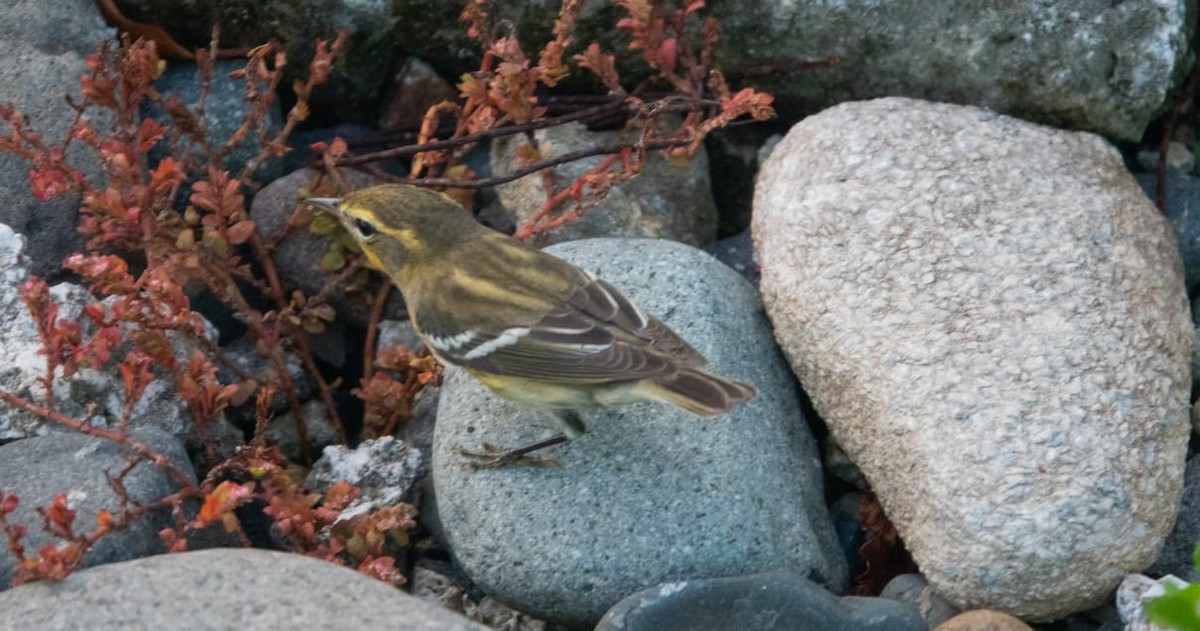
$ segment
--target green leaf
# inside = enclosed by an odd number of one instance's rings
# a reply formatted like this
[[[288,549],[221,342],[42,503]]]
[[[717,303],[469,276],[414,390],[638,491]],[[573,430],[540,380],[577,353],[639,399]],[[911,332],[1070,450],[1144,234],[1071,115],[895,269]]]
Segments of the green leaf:
[[[310,233],[317,235],[329,235],[337,232],[340,228],[340,224],[337,219],[328,213],[319,212],[313,214],[309,221],[308,226]]]
[[[361,248],[357,241],[348,232],[344,230],[333,236],[333,242],[342,249],[346,251],[357,253],[361,253]]]
[[[1169,584],[1164,584],[1165,594],[1149,602],[1145,606],[1146,615],[1153,623],[1165,629],[1173,629],[1183,631],[1200,629],[1200,584],[1190,584],[1182,588]]]
[[[326,272],[335,272],[343,268],[346,264],[345,258],[340,248],[328,250],[321,259],[320,264],[320,268]]]

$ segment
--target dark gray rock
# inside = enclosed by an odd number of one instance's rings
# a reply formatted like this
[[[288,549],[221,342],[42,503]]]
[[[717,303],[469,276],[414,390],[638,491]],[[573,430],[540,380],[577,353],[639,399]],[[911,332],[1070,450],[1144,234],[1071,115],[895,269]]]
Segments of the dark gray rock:
[[[776,96],[775,104],[787,122],[841,102],[897,95],[974,105],[1059,126],[1088,130],[1124,140],[1139,140],[1148,122],[1159,113],[1169,92],[1190,66],[1188,42],[1195,4],[1186,0],[1016,2],[1000,4],[981,0],[951,2],[849,0],[837,3],[752,0],[739,2],[709,2],[703,11],[718,18],[721,38],[715,64],[737,85],[746,83]],[[450,76],[476,66],[480,51],[456,21],[459,5],[432,0],[407,0],[397,6],[397,34],[416,54]],[[636,54],[622,54],[629,37],[613,25],[625,13],[605,3],[585,3],[575,42],[598,41],[606,51],[617,51],[627,88],[632,88],[647,71]],[[513,23],[523,42],[546,42],[559,4],[502,0],[492,14]],[[811,63],[837,58],[814,69]]]
[[[8,60],[0,69],[0,100],[12,102],[25,116],[33,130],[42,133],[45,143],[55,147],[61,143],[76,115],[63,98],[71,94],[78,100],[81,74],[85,71],[84,57],[96,51],[101,40],[114,36],[115,32],[107,28],[91,0],[9,0],[4,7],[4,19],[0,21],[0,59]],[[0,222],[10,226],[27,237],[31,271],[43,278],[57,273],[66,254],[81,250],[86,239],[76,231],[80,198],[72,194],[41,202],[32,196],[28,175],[32,167],[23,159],[0,151],[0,200]],[[76,142],[67,153],[68,161],[95,182],[101,171],[93,152]],[[91,108],[88,115],[99,131],[111,125],[111,117],[97,108]]]
[[[802,576],[784,572],[770,572],[747,576],[670,582],[643,590],[624,599],[607,612],[596,627],[596,631],[656,631],[662,629],[687,629],[691,631],[738,631],[750,629],[757,631],[927,631],[929,627],[913,607],[898,602],[879,598],[851,597],[839,598],[820,585]]]
[[[412,352],[416,352],[424,346],[424,342],[420,338],[410,320],[382,320],[378,326],[378,337],[376,347],[376,352],[389,346],[400,345]]]
[[[704,250],[739,273],[757,287],[761,275],[759,267],[754,258],[753,246],[749,229],[738,234],[707,245]]]
[[[398,629],[406,631],[487,631],[485,627],[345,567],[299,555],[252,549],[220,549],[159,556],[79,571],[60,583],[33,583],[0,593],[0,610],[5,611],[5,624],[24,629],[120,629],[139,628],[246,629],[309,628],[338,629]]]
[[[1195,295],[1200,284],[1200,178],[1172,169],[1167,175],[1166,202],[1165,215],[1170,222],[1174,232],[1183,264],[1186,284],[1189,295]],[[1156,187],[1157,175],[1153,173],[1138,173],[1135,177],[1151,200],[1156,199]]]
[[[623,596],[656,583],[780,569],[801,573],[837,591],[845,585],[846,567],[824,505],[817,449],[803,419],[793,379],[779,357],[753,288],[729,268],[695,248],[664,240],[598,239],[561,243],[547,250],[613,283],[648,313],[658,316],[709,359],[712,372],[755,384],[759,396],[723,416],[704,419],[664,404],[642,403],[615,410],[585,413],[589,432],[578,440],[543,452],[563,465],[545,469],[511,468],[465,471],[455,448],[478,449],[483,442],[511,448],[545,438],[559,430],[553,421],[499,399],[461,371],[447,370],[435,430],[433,466],[439,517],[450,548],[467,573],[487,593],[539,618],[577,625],[592,624]]]
[[[1200,541],[1200,456],[1193,456],[1188,459],[1185,471],[1183,494],[1181,505],[1174,527],[1169,535],[1157,560],[1149,567],[1144,570],[1145,574],[1156,576],[1171,574],[1190,582],[1200,583],[1200,572],[1195,565],[1193,554]]]
[[[207,125],[207,139],[216,148],[222,147],[242,125],[246,115],[245,86],[244,81],[228,79],[228,74],[245,66],[245,59],[219,59],[214,62],[213,77],[205,102],[204,112]],[[198,69],[194,63],[176,61],[169,64],[154,86],[166,98],[177,94],[187,106],[193,107],[198,103],[201,85]],[[259,138],[259,129],[251,130],[247,138],[225,157],[220,168],[237,175],[263,149]],[[275,100],[269,107],[261,132],[272,139],[282,128],[284,118],[279,101]],[[260,182],[268,182],[282,175],[280,160],[270,160],[252,173],[252,177]],[[153,118],[170,127],[170,118],[160,106],[147,102],[142,112],[142,116]],[[150,159],[156,161],[167,155],[167,148],[172,139],[170,135],[150,152]]]
[[[962,609],[951,603],[934,591],[921,574],[911,573],[898,575],[888,582],[880,594],[881,598],[890,599],[905,603],[915,608],[932,629],[962,612]]]
[[[291,229],[275,250],[274,262],[283,282],[289,287],[298,289],[309,297],[317,295],[335,276],[320,269],[321,258],[329,246],[329,237],[311,234],[307,225],[300,225]],[[307,188],[315,179],[316,171],[306,168],[289,174],[264,187],[253,200],[250,212],[260,233],[271,236],[290,220]],[[371,295],[360,292],[348,294],[340,287],[330,295],[329,303],[350,325],[365,326],[369,315]],[[392,291],[384,312],[384,318],[401,319],[407,317],[403,301],[399,291]],[[363,172],[346,169],[341,172],[353,189],[372,185],[372,178]]]
[[[852,491],[839,498],[830,505],[830,515],[843,555],[847,560],[849,576],[855,577],[861,574],[866,568],[865,563],[859,551],[866,539],[866,534],[863,528],[861,510],[863,496],[862,492]]]
[[[126,464],[127,449],[113,442],[74,433],[55,433],[16,441],[0,446],[0,492],[19,497],[19,507],[9,518],[10,523],[24,523],[30,526],[24,543],[29,553],[44,544],[63,542],[42,530],[42,520],[36,511],[36,507],[48,507],[57,495],[66,492],[69,507],[77,512],[76,531],[86,533],[95,529],[95,515],[100,509],[115,513],[119,510],[118,499],[105,474],[116,475]],[[175,526],[170,510],[166,508],[135,519],[128,529],[112,532],[100,539],[84,558],[84,568],[164,553],[168,549],[157,534],[161,529]],[[125,487],[130,499],[136,502],[153,502],[179,489],[179,485],[166,471],[148,462],[141,462],[125,479]],[[181,444],[172,436],[154,428],[144,428],[133,432],[132,437],[165,455],[195,483],[193,468]],[[0,590],[8,588],[12,577],[15,558],[6,546],[0,546]]]
[[[127,18],[164,27],[181,45],[190,50],[209,46],[213,23],[221,25],[221,46],[232,48],[256,46],[268,42],[280,42],[285,48],[288,64],[283,85],[290,85],[292,78],[306,78],[317,38],[332,42],[339,27],[350,32],[346,50],[336,61],[329,81],[317,89],[311,102],[313,111],[323,113],[332,121],[371,120],[388,74],[394,51],[401,41],[391,34],[395,23],[389,2],[350,0],[310,0],[300,3],[282,0],[121,0],[120,7]]]
[[[221,347],[222,353],[235,370],[223,362],[218,365],[218,379],[226,384],[239,382],[243,376],[263,382],[275,382],[279,377],[278,372],[270,360],[259,355],[254,342],[248,338],[243,337]],[[286,370],[296,387],[298,398],[303,401],[312,398],[314,389],[299,357],[292,353],[285,353]],[[235,424],[247,430],[254,428],[256,399],[252,398],[241,406],[230,408],[227,413]],[[275,392],[271,402],[271,411],[278,414],[288,409],[287,396],[284,392]]]
[[[322,401],[318,399],[313,399],[301,405],[307,442],[310,448],[317,453],[328,446],[332,446],[340,441],[338,430],[333,424]],[[290,409],[286,409],[273,418],[267,429],[268,439],[280,448],[284,455],[294,462],[304,462],[308,457],[304,451],[295,417]]]

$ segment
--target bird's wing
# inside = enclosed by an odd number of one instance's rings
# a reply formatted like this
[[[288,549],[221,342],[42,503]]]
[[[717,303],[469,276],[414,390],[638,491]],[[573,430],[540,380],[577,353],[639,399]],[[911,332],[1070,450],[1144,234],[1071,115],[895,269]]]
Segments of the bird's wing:
[[[577,310],[634,336],[648,343],[657,350],[668,355],[681,367],[700,368],[707,364],[707,360],[671,329],[655,318],[647,316],[617,289],[608,283],[589,274],[590,282],[577,289],[568,299],[568,303]]]
[[[616,289],[602,280],[583,277],[564,301],[554,302],[548,299],[542,309],[514,309],[503,318],[489,317],[475,321],[444,304],[435,309],[414,308],[414,321],[428,343],[440,358],[453,364],[490,373],[560,382],[587,383],[636,380],[661,374],[672,367],[699,367],[705,363],[704,358],[662,323],[644,314]],[[495,321],[505,321],[509,326],[497,329]],[[441,296],[453,296],[455,291],[442,291]]]

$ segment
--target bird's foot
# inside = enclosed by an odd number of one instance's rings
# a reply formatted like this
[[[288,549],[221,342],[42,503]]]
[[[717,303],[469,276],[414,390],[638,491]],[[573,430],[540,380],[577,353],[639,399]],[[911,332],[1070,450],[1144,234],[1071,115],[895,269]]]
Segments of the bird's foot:
[[[456,448],[455,452],[468,460],[461,464],[461,468],[474,470],[487,469],[493,469],[510,466],[547,468],[553,466],[562,466],[557,460],[528,455],[528,451],[521,449],[502,449],[485,442],[482,445],[483,451],[469,451],[462,448]]]

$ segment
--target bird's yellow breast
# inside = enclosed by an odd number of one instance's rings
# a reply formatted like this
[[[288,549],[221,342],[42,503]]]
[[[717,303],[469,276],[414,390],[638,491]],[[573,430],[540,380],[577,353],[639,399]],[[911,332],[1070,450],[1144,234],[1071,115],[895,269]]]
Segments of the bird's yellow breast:
[[[589,408],[622,405],[646,399],[636,391],[636,383],[611,383],[589,386],[576,383],[560,385],[543,380],[534,380],[483,372],[467,368],[467,372],[499,396],[530,408],[551,410],[558,409],[580,410]]]

